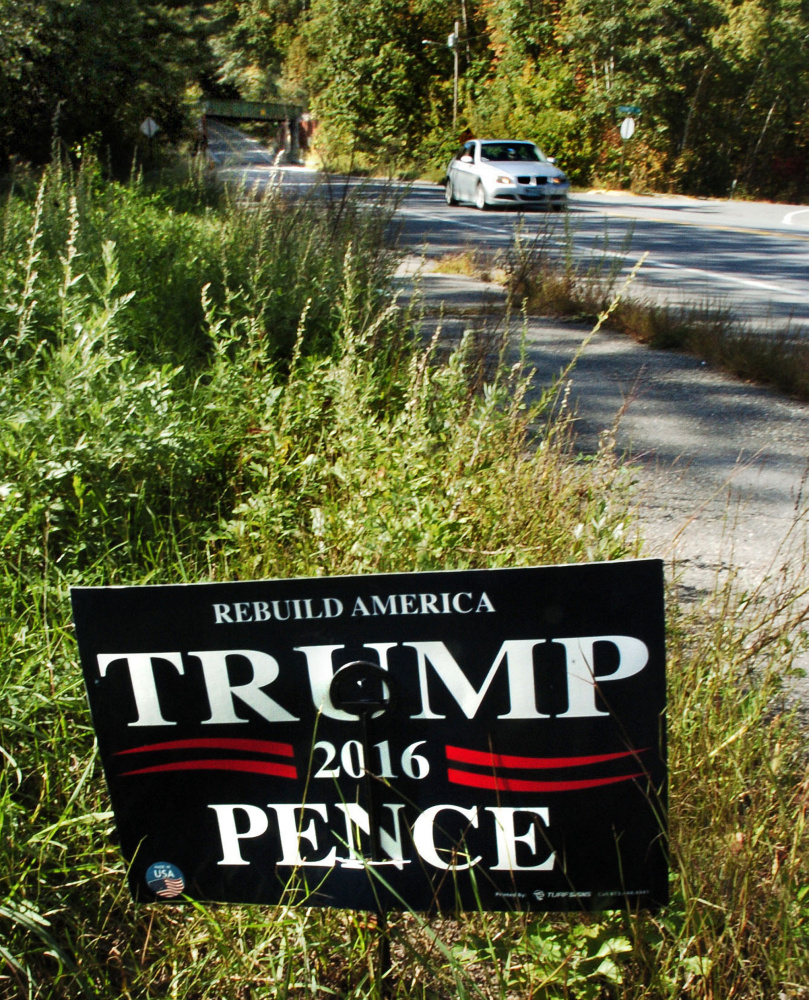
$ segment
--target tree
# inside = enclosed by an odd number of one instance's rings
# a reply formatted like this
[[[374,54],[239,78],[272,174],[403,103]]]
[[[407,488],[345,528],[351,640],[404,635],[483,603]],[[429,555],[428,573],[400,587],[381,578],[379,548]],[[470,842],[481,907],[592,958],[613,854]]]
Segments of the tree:
[[[283,96],[284,86],[282,79],[284,63],[291,43],[297,35],[299,24],[307,5],[306,0],[220,0],[216,9],[216,27],[211,43],[214,54],[218,61],[217,77],[220,82],[234,88],[243,98],[260,100]]]
[[[734,179],[772,195],[785,187],[804,188],[808,180],[806,148],[809,141],[809,118],[805,96],[809,87],[809,8],[800,0],[744,0],[728,6],[724,22],[713,34],[711,39],[723,100],[724,132],[715,134],[727,151],[729,173]]]
[[[310,13],[303,26],[302,37],[304,57],[301,62],[304,79],[312,99],[313,109],[325,132],[331,153],[362,153],[374,160],[395,160],[418,146],[427,130],[430,102],[431,68],[422,44],[429,27],[418,7],[407,0],[313,0]]]
[[[199,70],[203,51],[198,30],[205,6],[204,2],[162,3],[149,0],[37,0],[1,0],[2,22],[10,25],[12,31],[4,35],[4,67],[0,81],[0,97],[5,125],[0,155],[7,159],[12,153],[39,163],[48,158],[55,128],[60,139],[69,146],[95,135],[119,163],[130,158],[140,121],[151,114],[167,132],[176,133],[182,125],[184,92]]]

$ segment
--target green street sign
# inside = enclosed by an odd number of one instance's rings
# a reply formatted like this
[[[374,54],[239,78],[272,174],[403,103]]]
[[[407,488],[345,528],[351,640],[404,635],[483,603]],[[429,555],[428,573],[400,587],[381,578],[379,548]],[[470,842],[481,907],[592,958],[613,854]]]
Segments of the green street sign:
[[[618,108],[619,113],[626,115],[636,116],[641,114],[641,108],[636,105],[619,105]]]

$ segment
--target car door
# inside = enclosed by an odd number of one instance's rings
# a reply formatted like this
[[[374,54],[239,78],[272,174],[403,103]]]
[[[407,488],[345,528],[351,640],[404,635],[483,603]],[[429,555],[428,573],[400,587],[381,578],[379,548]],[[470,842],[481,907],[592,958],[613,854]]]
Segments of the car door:
[[[473,200],[477,177],[475,171],[475,142],[467,142],[458,152],[453,162],[451,174],[455,196],[460,200],[467,201]]]

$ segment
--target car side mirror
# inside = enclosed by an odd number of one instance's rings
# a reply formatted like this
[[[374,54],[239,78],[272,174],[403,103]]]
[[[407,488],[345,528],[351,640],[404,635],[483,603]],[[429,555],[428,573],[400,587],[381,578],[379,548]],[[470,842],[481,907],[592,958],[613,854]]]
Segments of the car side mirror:
[[[473,158],[470,154],[465,154],[460,157],[460,162],[465,163],[473,163]]]
[[[553,157],[548,157],[547,160],[547,162],[551,164],[555,164],[556,163],[556,159]]]

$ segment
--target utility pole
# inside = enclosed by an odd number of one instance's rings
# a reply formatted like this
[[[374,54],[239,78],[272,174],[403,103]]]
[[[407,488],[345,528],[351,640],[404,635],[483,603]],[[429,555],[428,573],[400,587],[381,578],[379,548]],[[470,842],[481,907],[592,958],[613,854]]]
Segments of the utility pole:
[[[452,50],[454,59],[453,88],[453,129],[457,124],[458,95],[459,87],[459,55],[460,25],[457,19],[454,23],[454,29],[447,39],[447,47]],[[422,39],[422,45],[439,45],[441,44],[429,39]]]
[[[458,21],[455,21],[453,33],[448,38],[448,47],[452,49],[454,58],[453,100],[453,130],[457,125],[458,92],[459,84],[459,49],[458,45],[460,32],[460,26]]]

